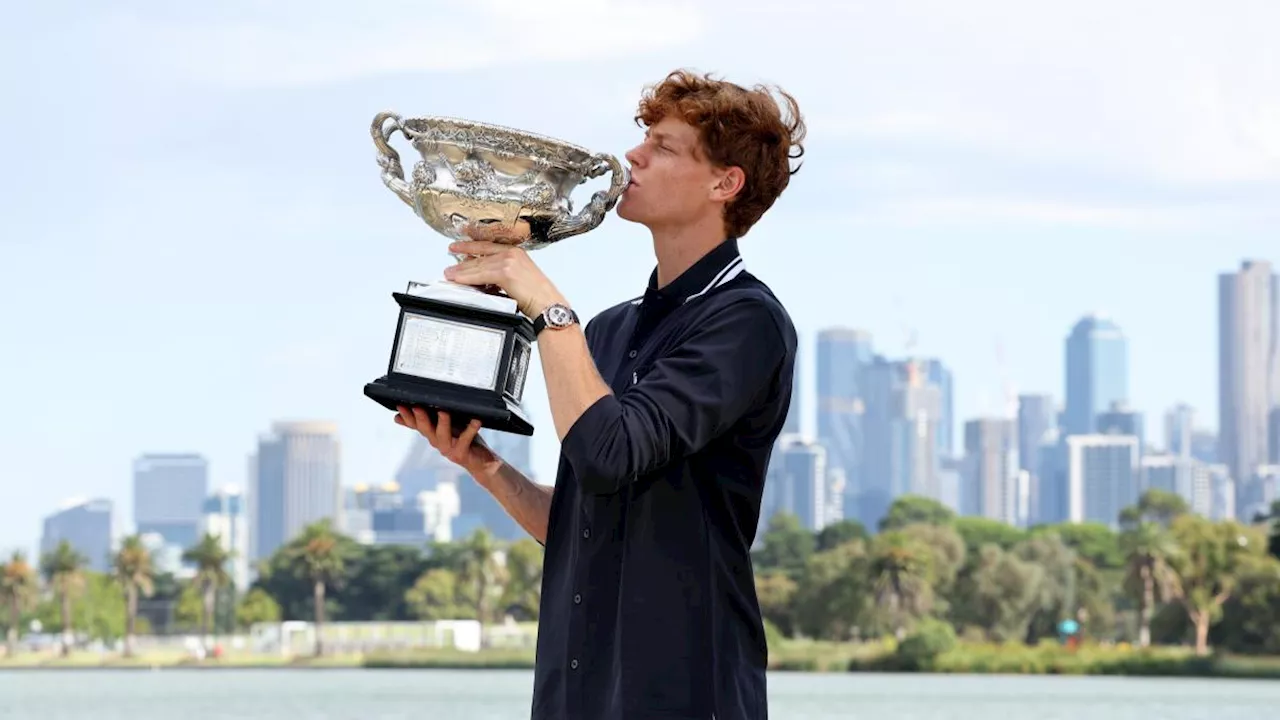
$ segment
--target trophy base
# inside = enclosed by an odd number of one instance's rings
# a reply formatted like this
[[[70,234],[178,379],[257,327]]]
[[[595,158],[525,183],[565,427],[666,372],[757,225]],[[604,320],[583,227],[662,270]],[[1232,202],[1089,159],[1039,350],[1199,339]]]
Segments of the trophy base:
[[[390,411],[402,406],[424,409],[435,423],[438,411],[448,412],[455,436],[472,420],[477,418],[485,429],[532,436],[534,428],[520,406],[535,339],[532,323],[520,313],[496,309],[473,296],[463,303],[405,293],[392,293],[401,310],[387,373],[364,387],[364,394]]]
[[[456,438],[472,419],[479,419],[483,428],[487,430],[530,436],[534,433],[534,427],[518,406],[510,404],[489,394],[460,392],[447,387],[433,387],[405,382],[398,383],[390,376],[384,376],[365,385],[364,394],[393,412],[400,406],[424,409],[433,423],[437,423],[438,411],[442,409],[449,414],[452,433]]]

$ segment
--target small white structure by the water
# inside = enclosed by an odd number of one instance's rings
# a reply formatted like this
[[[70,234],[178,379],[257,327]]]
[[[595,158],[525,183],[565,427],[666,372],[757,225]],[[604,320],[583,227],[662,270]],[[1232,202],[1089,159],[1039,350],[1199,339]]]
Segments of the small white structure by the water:
[[[425,648],[441,648],[472,652],[480,651],[483,626],[476,620],[439,620],[414,622],[340,622],[326,623],[321,627],[320,635],[326,652],[347,653]],[[250,643],[256,652],[288,656],[312,653],[314,649],[317,635],[314,623],[302,621],[287,621],[278,623],[256,623],[250,629]]]

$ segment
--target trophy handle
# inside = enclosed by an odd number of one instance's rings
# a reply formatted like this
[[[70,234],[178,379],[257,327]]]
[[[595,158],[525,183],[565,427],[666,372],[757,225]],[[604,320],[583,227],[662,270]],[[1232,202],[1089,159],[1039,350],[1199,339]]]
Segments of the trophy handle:
[[[377,162],[382,171],[381,177],[385,185],[397,195],[400,199],[411,207],[415,207],[413,194],[409,185],[406,181],[398,152],[389,143],[391,134],[398,130],[408,138],[408,135],[403,126],[399,115],[391,112],[381,112],[376,115],[371,126],[372,139],[378,151]],[[388,124],[388,120],[394,121]]]
[[[555,220],[547,231],[547,242],[553,242],[592,230],[602,222],[605,216],[615,205],[629,182],[629,173],[613,155],[602,153],[595,155],[593,168],[587,177],[592,178],[598,177],[608,170],[612,171],[610,188],[595,192],[586,206],[573,216]]]

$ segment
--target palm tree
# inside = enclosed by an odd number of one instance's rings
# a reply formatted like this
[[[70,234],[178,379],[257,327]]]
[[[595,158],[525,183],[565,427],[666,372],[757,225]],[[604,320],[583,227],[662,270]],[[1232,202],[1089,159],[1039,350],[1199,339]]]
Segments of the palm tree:
[[[345,550],[328,520],[323,520],[306,527],[298,538],[289,544],[288,553],[290,563],[305,579],[312,583],[316,639],[315,654],[319,658],[323,653],[322,631],[325,618],[326,586],[334,585],[341,580],[345,572]]]
[[[126,598],[126,627],[124,657],[133,657],[134,653],[136,619],[137,615],[139,595],[150,597],[154,591],[152,559],[151,554],[138,535],[132,535],[123,540],[120,548],[113,558],[113,576],[123,587]]]
[[[46,580],[60,600],[62,631],[62,641],[61,654],[65,657],[69,655],[74,636],[72,625],[72,598],[83,589],[85,582],[84,571],[88,563],[87,558],[78,552],[64,538],[54,550],[44,556],[41,561],[41,570]]]
[[[1137,599],[1139,615],[1139,646],[1144,648],[1150,646],[1150,624],[1157,599],[1169,599],[1176,595],[1174,585],[1178,581],[1168,561],[1178,552],[1178,548],[1162,525],[1148,521],[1140,521],[1122,534],[1120,540],[1126,560],[1126,578]]]
[[[901,531],[894,530],[880,534],[873,540],[871,550],[871,572],[878,604],[887,605],[895,626],[895,633],[900,639],[904,633],[903,613],[920,614],[927,610],[930,600],[930,555],[927,548],[919,541]]]
[[[36,572],[26,560],[25,555],[21,550],[13,551],[10,561],[0,567],[0,604],[8,608],[9,616],[7,639],[7,658],[16,656],[19,627],[22,613],[33,606],[38,592],[38,585]]]
[[[184,552],[182,557],[183,561],[194,564],[196,569],[193,581],[202,598],[201,633],[206,652],[210,649],[209,644],[212,633],[217,590],[229,584],[231,580],[225,566],[232,555],[222,544],[217,536],[205,533],[198,543]]]

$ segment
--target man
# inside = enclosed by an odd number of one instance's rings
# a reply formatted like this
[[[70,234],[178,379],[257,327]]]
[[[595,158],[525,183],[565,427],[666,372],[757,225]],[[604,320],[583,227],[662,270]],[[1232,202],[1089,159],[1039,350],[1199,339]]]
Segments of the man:
[[[416,429],[484,486],[545,549],[532,715],[536,719],[631,720],[640,718],[759,720],[767,717],[765,672],[767,652],[749,552],[756,532],[768,459],[789,407],[797,336],[787,312],[763,283],[746,272],[736,241],[770,208],[794,174],[789,161],[803,153],[804,126],[794,100],[784,92],[786,115],[765,88],[749,89],[679,70],[644,94],[635,121],[648,127],[643,142],[626,154],[633,178],[617,205],[618,216],[645,225],[652,234],[657,263],[644,294],[602,312],[582,330],[564,297],[523,251],[483,240],[456,242],[450,251],[477,256],[445,271],[453,282],[501,286],[534,321],[553,419],[562,447],[555,488],[537,485],[506,464],[477,439],[475,422],[456,434],[445,412],[434,426],[425,412],[401,408],[395,422]]]

